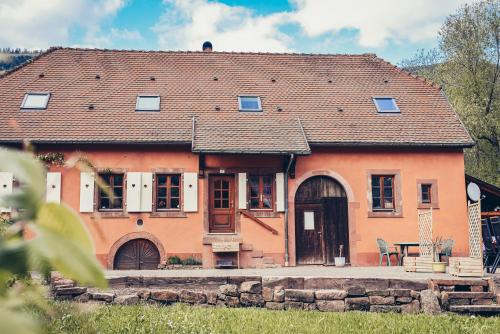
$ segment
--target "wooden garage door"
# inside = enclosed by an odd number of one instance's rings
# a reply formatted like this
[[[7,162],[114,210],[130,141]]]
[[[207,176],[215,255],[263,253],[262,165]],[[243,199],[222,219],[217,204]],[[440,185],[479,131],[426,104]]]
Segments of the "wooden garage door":
[[[116,254],[114,262],[114,269],[119,270],[152,270],[157,269],[160,262],[160,255],[158,249],[151,241],[144,239],[136,239],[129,241],[120,247]]]

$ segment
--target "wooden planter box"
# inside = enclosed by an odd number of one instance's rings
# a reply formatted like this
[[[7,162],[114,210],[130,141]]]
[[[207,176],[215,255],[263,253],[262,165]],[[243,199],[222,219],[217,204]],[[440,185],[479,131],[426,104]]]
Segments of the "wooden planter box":
[[[461,257],[450,257],[449,260],[449,269],[451,274],[455,276],[472,277],[483,277],[483,264],[481,258]]]
[[[433,262],[432,257],[409,257],[407,256],[403,258],[403,266],[405,271],[408,272],[431,272],[433,271],[432,264]]]

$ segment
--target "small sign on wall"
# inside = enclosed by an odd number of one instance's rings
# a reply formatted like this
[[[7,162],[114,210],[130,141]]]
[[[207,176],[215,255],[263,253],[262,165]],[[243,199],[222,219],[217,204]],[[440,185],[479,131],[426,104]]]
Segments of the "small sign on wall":
[[[314,215],[314,211],[304,211],[304,230],[314,230],[315,228]]]

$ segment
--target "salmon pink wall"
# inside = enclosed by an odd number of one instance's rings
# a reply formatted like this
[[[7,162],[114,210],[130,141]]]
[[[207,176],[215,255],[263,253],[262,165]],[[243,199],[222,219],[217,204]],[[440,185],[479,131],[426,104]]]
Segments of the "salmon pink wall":
[[[456,241],[453,255],[462,255],[467,253],[467,220],[464,178],[463,154],[460,150],[452,151],[419,151],[326,149],[313,147],[313,154],[309,156],[299,156],[296,165],[296,179],[289,179],[289,225],[290,265],[295,265],[294,195],[299,184],[312,175],[330,175],[344,185],[349,196],[349,220],[351,263],[355,265],[372,265],[378,262],[377,236],[383,238],[391,244],[398,241],[418,241],[417,222],[417,179],[437,179],[439,199],[439,209],[434,210],[434,236],[452,237]],[[216,236],[209,234],[207,228],[205,187],[208,177],[199,180],[198,191],[198,212],[188,213],[179,218],[152,217],[150,213],[132,213],[116,218],[106,217],[101,214],[80,213],[93,236],[97,256],[105,266],[109,262],[108,255],[114,244],[129,233],[146,232],[155,236],[163,246],[166,255],[203,256],[205,266],[212,266],[210,240],[225,240],[229,238],[240,240],[244,246],[241,258],[243,267],[254,266],[258,263],[253,254],[261,252],[267,257],[273,258],[275,263],[284,264],[284,213],[277,213],[272,217],[260,219],[277,230],[278,234],[274,235],[248,218],[236,216],[237,234],[228,236]],[[188,149],[136,148],[123,147],[114,149],[85,148],[83,152],[96,168],[106,168],[145,172],[161,168],[190,172],[198,172],[199,156],[191,153]],[[368,181],[367,170],[399,170],[401,177],[401,187],[403,214],[401,218],[368,218]],[[223,169],[228,173],[235,174],[249,168],[267,168],[283,172],[285,157],[271,156],[206,156],[206,171],[216,173]],[[62,200],[79,212],[79,198],[80,172],[76,170],[67,170],[60,167],[51,167],[53,171],[60,170],[62,174]],[[74,149],[51,148],[45,151],[64,152],[66,159],[74,153]],[[144,226],[137,226],[135,221],[140,218],[144,220]],[[238,183],[235,179],[235,189],[236,195]]]

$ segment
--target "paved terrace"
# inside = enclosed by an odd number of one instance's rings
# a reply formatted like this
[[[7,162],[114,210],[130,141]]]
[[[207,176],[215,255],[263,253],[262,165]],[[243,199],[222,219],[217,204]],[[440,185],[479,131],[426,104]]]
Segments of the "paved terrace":
[[[340,268],[336,267],[318,266],[301,266],[297,267],[266,268],[258,269],[192,269],[186,270],[182,269],[176,270],[109,270],[105,272],[106,278],[129,277],[215,277],[240,276],[282,277],[319,277],[342,278],[376,278],[416,280],[435,279],[456,279],[458,278],[449,274],[404,272],[403,267],[398,266],[386,267],[344,267]],[[500,277],[500,274],[493,275],[485,273],[485,277]]]

